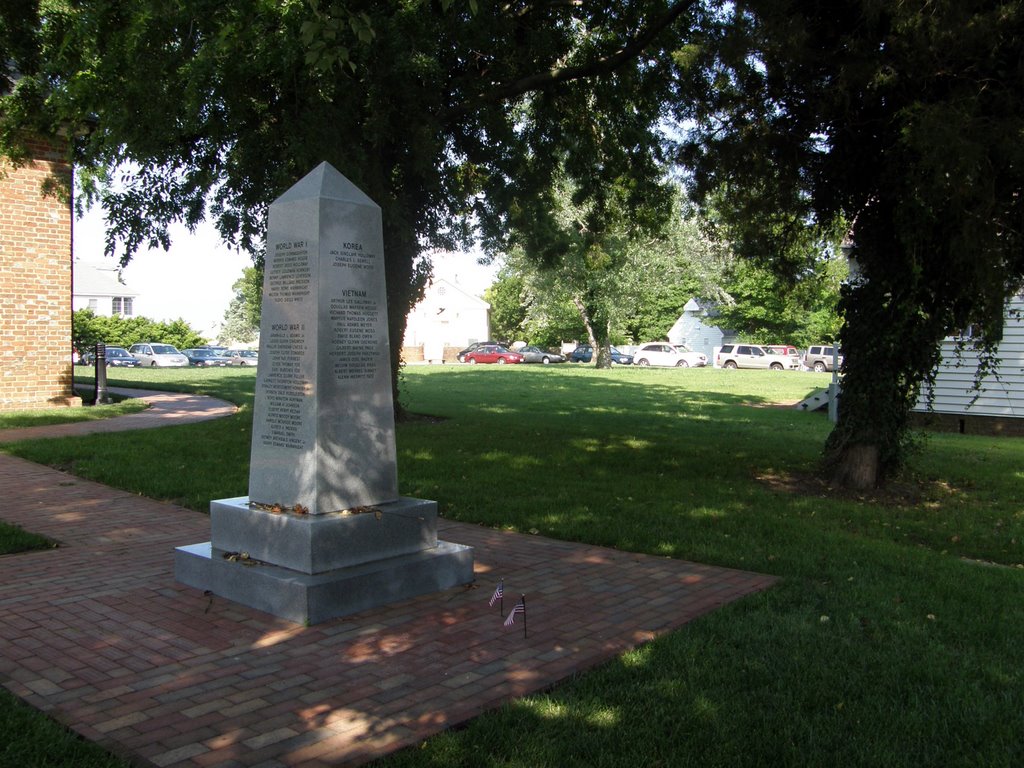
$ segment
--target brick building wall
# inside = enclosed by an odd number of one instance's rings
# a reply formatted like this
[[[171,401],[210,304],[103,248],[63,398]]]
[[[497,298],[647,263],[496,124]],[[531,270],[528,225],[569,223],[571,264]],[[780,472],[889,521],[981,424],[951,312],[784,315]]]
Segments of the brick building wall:
[[[71,352],[72,250],[72,215],[70,203],[42,193],[42,183],[53,173],[69,178],[71,171],[56,144],[39,139],[32,144],[34,160],[17,169],[0,157],[0,411],[81,404],[73,395]]]

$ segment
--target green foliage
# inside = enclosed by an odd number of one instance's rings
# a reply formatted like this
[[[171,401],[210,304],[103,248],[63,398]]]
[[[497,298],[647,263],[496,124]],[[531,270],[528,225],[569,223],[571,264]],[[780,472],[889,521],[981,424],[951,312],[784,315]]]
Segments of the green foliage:
[[[82,352],[90,350],[98,343],[102,342],[108,345],[127,347],[139,342],[155,342],[171,344],[180,349],[184,349],[203,345],[208,342],[189,326],[187,322],[180,318],[170,322],[159,322],[143,317],[100,316],[88,309],[82,309],[74,312],[72,316],[72,342],[74,347]]]
[[[506,246],[510,216],[540,200],[560,168],[597,204],[593,220],[621,203],[645,215],[662,174],[661,107],[670,90],[670,50],[692,6],[640,0],[483,7],[474,0],[393,3],[241,0],[231,2],[142,0],[113,7],[109,0],[82,0],[73,4],[48,3],[45,24],[30,15],[17,29],[31,33],[8,65],[22,73],[17,91],[0,103],[0,135],[14,141],[24,127],[75,131],[71,148],[86,204],[100,203],[109,223],[107,249],[127,261],[140,246],[167,247],[172,222],[192,227],[209,216],[227,241],[257,254],[263,241],[267,205],[321,162],[331,163],[382,207],[390,340],[396,370],[407,315],[429,278],[429,263],[421,257],[432,248],[451,250],[469,246],[477,233],[490,253]]]
[[[22,766],[37,766],[41,768],[53,766],[74,766],[78,768],[128,768],[131,764],[114,756],[96,744],[85,740],[79,735],[19,700],[5,689],[0,688],[0,730],[6,735],[0,744],[0,765],[7,767]]]
[[[743,340],[759,343],[790,344],[801,347],[824,341],[834,341],[838,336],[840,321],[838,307],[841,282],[847,271],[845,259],[829,258],[817,262],[792,282],[780,279],[776,273],[751,261],[740,261],[735,264],[726,286],[731,301],[718,306],[717,325],[736,331]]]
[[[586,328],[581,319],[578,309],[570,300],[542,301],[532,314],[526,325],[523,338],[534,344],[548,348],[558,348],[563,342],[580,341],[587,338]],[[616,343],[621,340],[613,327],[609,336],[610,343]]]
[[[20,527],[0,521],[0,555],[55,547],[56,543],[51,541],[40,535],[25,531]]]
[[[243,270],[243,274],[232,286],[234,294],[225,313],[221,331],[221,341],[249,343],[255,339],[260,326],[262,296],[263,270],[258,267],[248,267]]]
[[[840,481],[866,486],[899,470],[907,443],[909,410],[920,384],[936,366],[941,338],[971,323],[979,323],[987,365],[1001,325],[1006,299],[1019,289],[1024,273],[1024,99],[1020,63],[1024,57],[1024,3],[948,0],[926,3],[883,3],[867,0],[814,4],[783,0],[750,0],[722,10],[702,43],[678,53],[680,84],[689,97],[677,112],[695,126],[686,156],[697,193],[713,200],[740,254],[772,262],[779,273],[795,275],[805,266],[800,247],[810,227],[825,234],[848,221],[861,279],[851,283],[841,299],[845,377],[839,424],[827,443],[831,463]]]
[[[507,267],[500,270],[494,283],[485,291],[484,298],[490,305],[490,324],[492,337],[504,340],[517,340],[526,338],[526,323],[532,301],[526,292],[525,281],[521,275],[510,272]]]
[[[591,333],[600,329],[612,343],[641,342],[664,338],[691,297],[721,295],[724,276],[731,257],[726,247],[703,232],[699,221],[677,200],[669,215],[652,231],[630,225],[625,214],[615,224],[607,211],[602,220],[610,228],[602,234],[588,229],[585,223],[596,203],[581,202],[563,186],[552,191],[547,217],[532,223],[522,222],[514,237],[523,245],[509,256],[494,291],[497,298],[505,290],[508,313],[522,337],[548,345],[571,339],[592,341]],[[589,332],[587,318],[604,318],[604,326],[591,322]]]
[[[664,339],[681,314],[686,303],[696,297],[714,300],[724,297],[724,283],[734,257],[726,242],[710,233],[704,221],[678,198],[665,225],[652,236],[631,243],[627,265],[620,275],[617,323],[626,338],[635,343]]]
[[[312,18],[302,23],[300,27],[302,42],[306,48],[305,63],[327,73],[337,67],[347,67],[354,73],[358,67],[352,59],[349,47],[339,42],[353,36],[361,45],[371,43],[375,35],[369,14],[353,12],[339,2],[332,2],[325,9],[318,0],[308,0]]]
[[[517,243],[508,263],[517,265],[530,278],[523,288],[532,296],[543,296],[545,304],[556,307],[568,303],[575,307],[589,342],[597,351],[594,362],[599,367],[611,366],[608,352],[618,280],[625,263],[629,238],[639,230],[628,218],[624,200],[612,196],[590,197],[564,174],[545,192],[543,204],[530,206],[513,217],[510,241]]]

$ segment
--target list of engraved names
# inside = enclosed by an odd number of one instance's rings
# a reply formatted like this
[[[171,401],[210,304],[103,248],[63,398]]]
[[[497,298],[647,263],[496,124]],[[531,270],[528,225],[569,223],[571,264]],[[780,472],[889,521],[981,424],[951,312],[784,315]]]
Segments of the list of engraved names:
[[[308,242],[303,240],[276,243],[273,256],[269,261],[266,276],[267,297],[273,302],[286,303],[300,301],[309,297],[311,282],[311,268]]]
[[[302,374],[302,359],[307,350],[305,323],[276,323],[271,325],[269,337],[263,342],[267,360],[260,362],[269,366],[269,372],[263,380],[263,389],[266,406],[265,430],[260,435],[261,444],[268,447],[303,449],[307,446],[300,434],[304,396],[312,389],[310,383]]]
[[[260,437],[261,444],[268,447],[302,449],[308,447],[301,433],[304,397],[311,391],[311,384],[303,374],[302,360],[308,348],[305,323],[281,322],[271,324],[269,336],[262,342],[265,353],[264,365],[270,368],[262,382],[267,414]],[[302,301],[310,296],[312,277],[308,242],[304,240],[277,242],[266,272],[266,300],[272,304],[286,304]]]
[[[331,332],[330,359],[335,379],[341,381],[372,379],[377,375],[379,342],[382,330],[386,328],[386,322],[381,317],[379,303],[373,292],[354,287],[341,289],[339,295],[332,297],[329,312]],[[331,266],[342,270],[363,271],[372,271],[376,269],[376,257],[365,250],[360,242],[343,242],[339,247],[330,249]],[[365,278],[357,282],[364,284],[368,282]],[[338,283],[352,282],[341,279]]]

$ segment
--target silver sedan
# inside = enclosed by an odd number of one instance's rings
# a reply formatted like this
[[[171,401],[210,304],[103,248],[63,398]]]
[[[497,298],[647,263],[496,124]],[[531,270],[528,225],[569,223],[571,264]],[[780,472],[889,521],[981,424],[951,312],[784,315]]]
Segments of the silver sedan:
[[[566,357],[560,354],[550,352],[536,346],[530,345],[517,350],[524,358],[523,363],[539,363],[543,364],[556,363],[561,363],[566,361]]]

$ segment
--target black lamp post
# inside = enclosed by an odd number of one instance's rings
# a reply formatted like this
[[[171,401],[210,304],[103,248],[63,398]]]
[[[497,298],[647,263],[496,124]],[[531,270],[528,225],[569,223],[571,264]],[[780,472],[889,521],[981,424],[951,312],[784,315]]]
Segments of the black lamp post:
[[[98,405],[107,404],[111,402],[107,392],[105,343],[100,342],[95,345],[95,386],[94,405]]]

